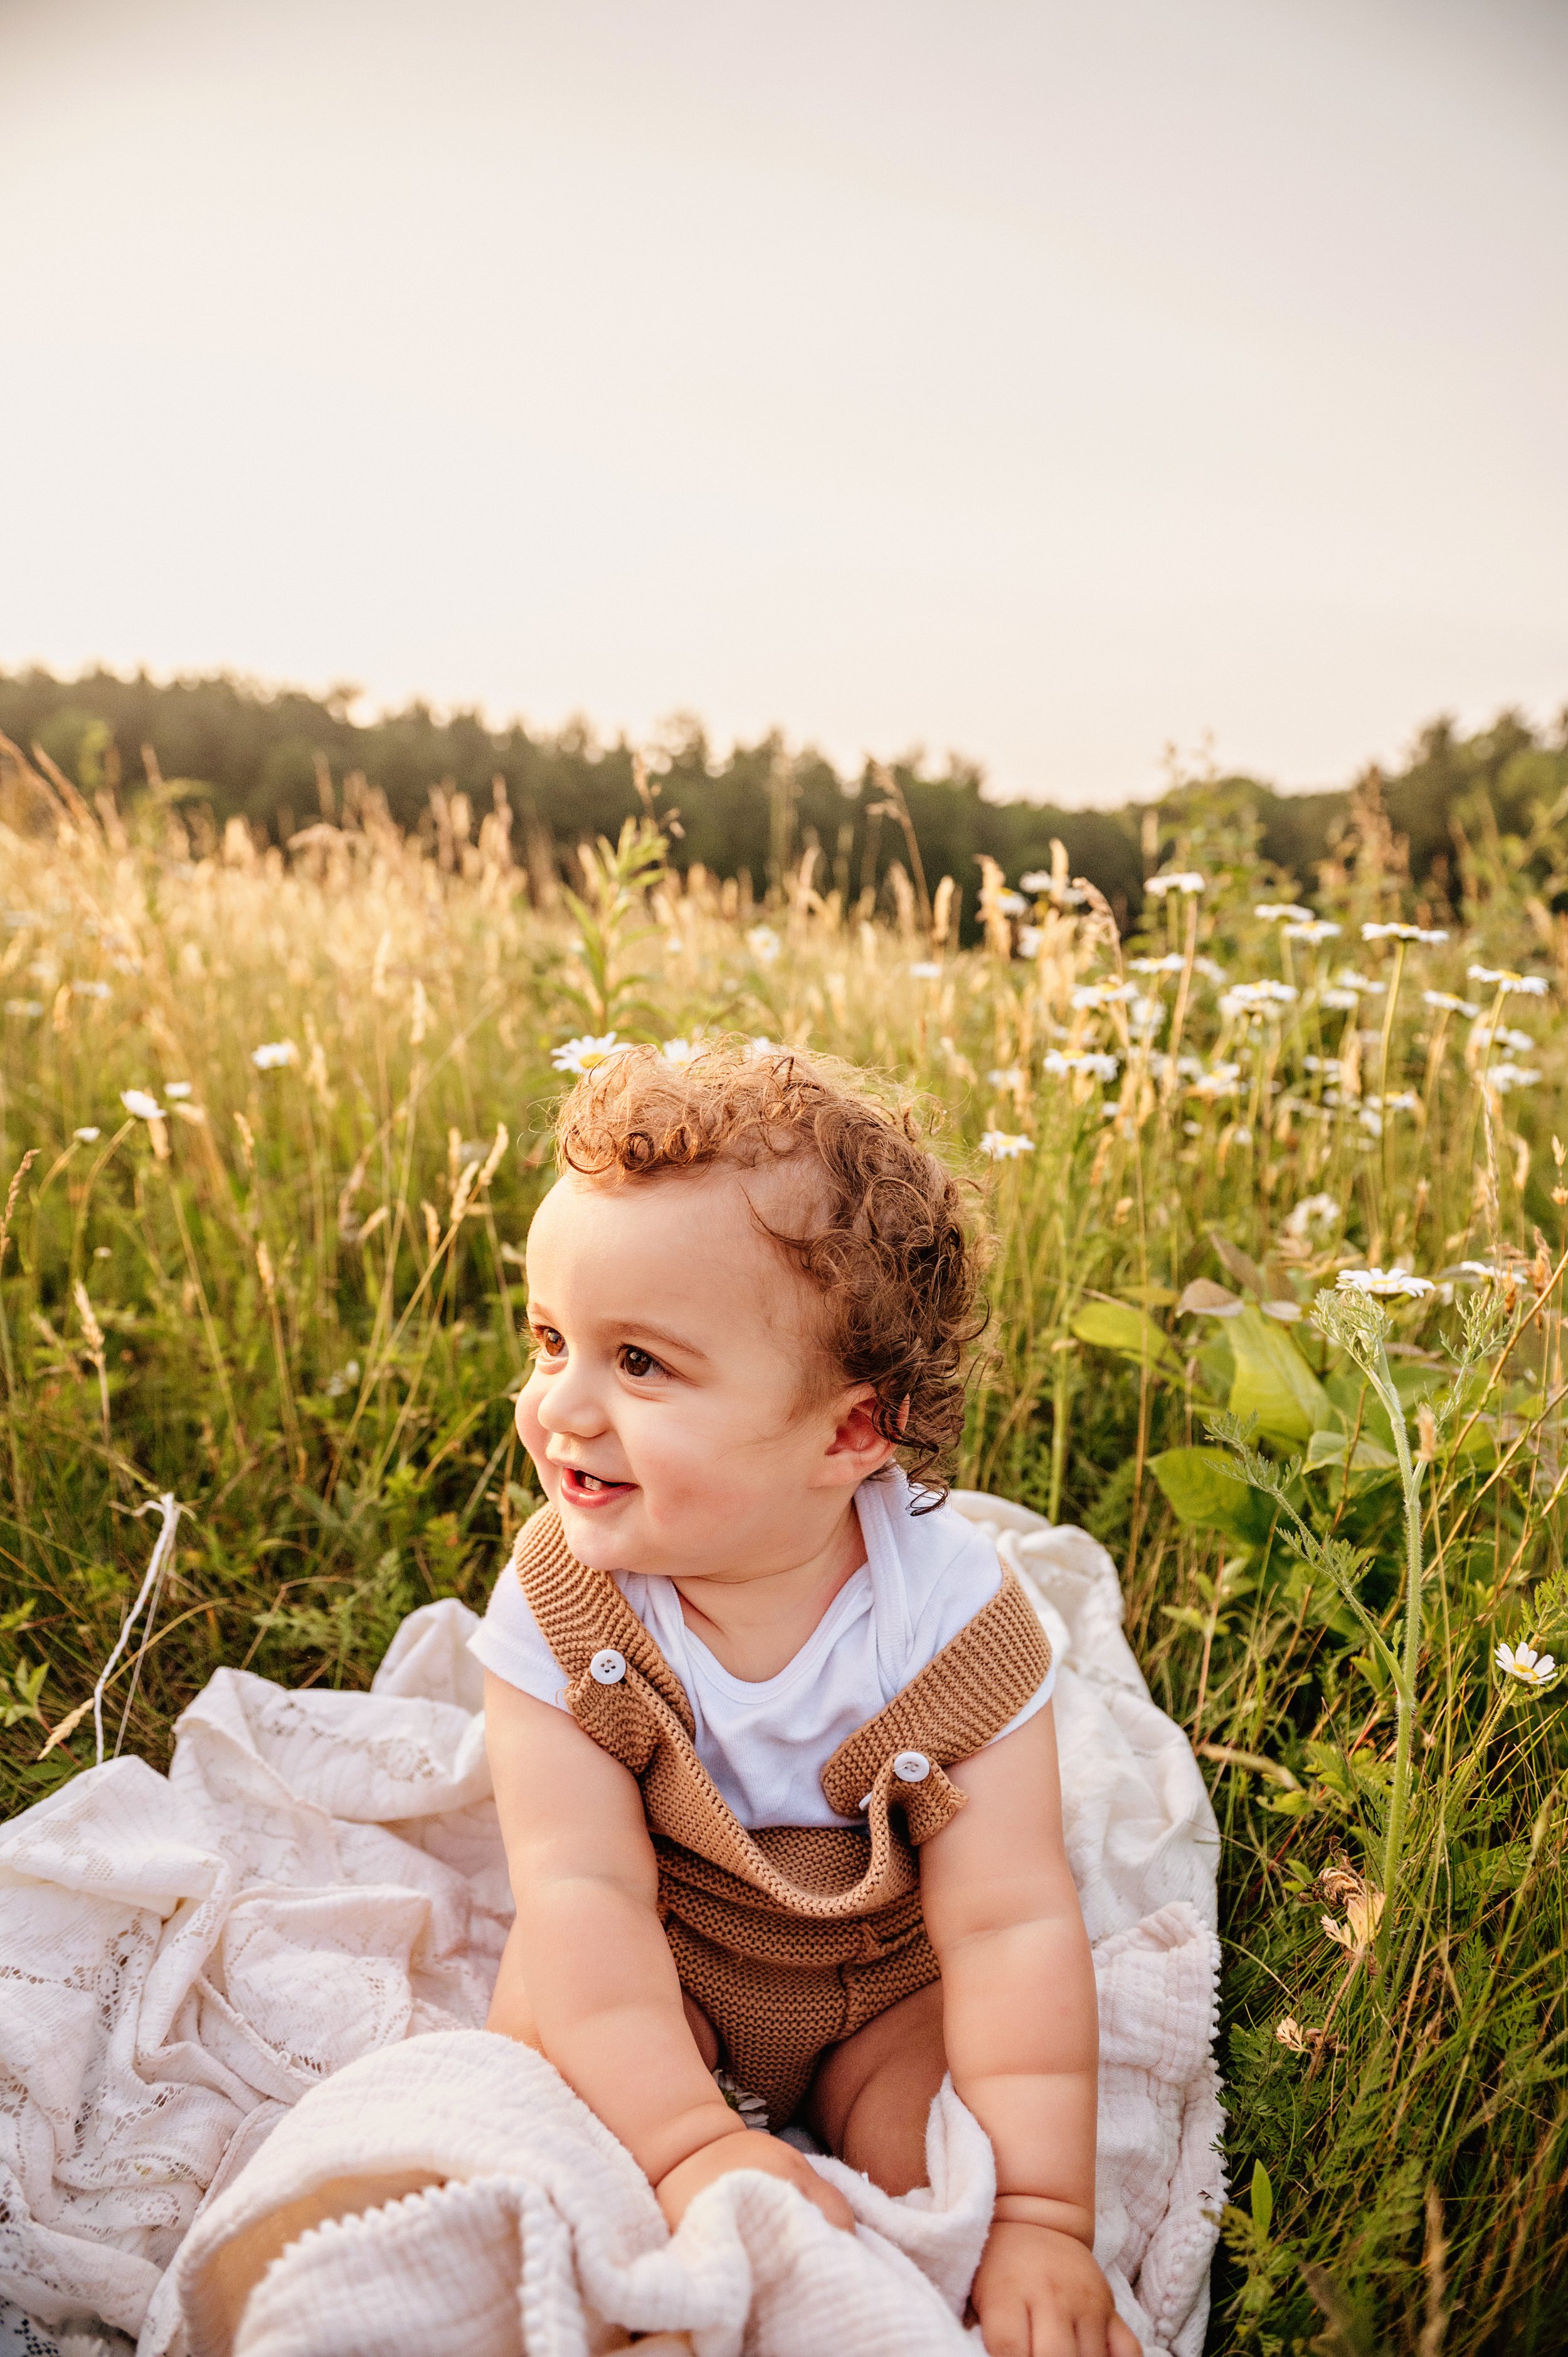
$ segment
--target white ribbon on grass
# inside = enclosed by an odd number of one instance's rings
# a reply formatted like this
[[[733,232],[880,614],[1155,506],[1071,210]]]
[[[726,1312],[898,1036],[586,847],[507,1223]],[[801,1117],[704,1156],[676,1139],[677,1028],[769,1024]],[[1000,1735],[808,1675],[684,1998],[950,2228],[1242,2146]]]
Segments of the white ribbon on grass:
[[[104,1691],[145,1606],[150,1606],[143,1640],[144,1652],[156,1616],[163,1577],[171,1558],[181,1508],[172,1493],[164,1493],[158,1501],[147,1501],[134,1512],[139,1517],[156,1510],[162,1513],[162,1524],[138,1596],[120,1631],[119,1637],[93,1689],[91,1700],[95,1743],[95,1764],[102,1765],[104,1757],[102,1703]],[[117,1757],[124,1730],[124,1722],[114,1749]]]

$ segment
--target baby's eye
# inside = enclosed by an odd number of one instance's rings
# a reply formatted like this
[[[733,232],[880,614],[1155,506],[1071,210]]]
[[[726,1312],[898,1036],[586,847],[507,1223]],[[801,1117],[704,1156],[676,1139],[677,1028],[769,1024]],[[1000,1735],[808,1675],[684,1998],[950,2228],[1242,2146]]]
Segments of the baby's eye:
[[[639,1379],[657,1370],[659,1362],[647,1351],[635,1346],[626,1346],[621,1352],[621,1368],[631,1378]]]
[[[536,1326],[533,1330],[535,1341],[541,1356],[551,1359],[564,1355],[565,1351],[564,1340],[558,1330],[549,1326]]]

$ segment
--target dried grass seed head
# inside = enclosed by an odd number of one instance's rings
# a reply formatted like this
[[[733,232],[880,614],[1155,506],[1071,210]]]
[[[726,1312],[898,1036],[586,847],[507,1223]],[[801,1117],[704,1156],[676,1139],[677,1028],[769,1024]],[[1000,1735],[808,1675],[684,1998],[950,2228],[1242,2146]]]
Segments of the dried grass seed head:
[[[913,1103],[858,1069],[826,1057],[727,1039],[712,1043],[692,1062],[672,1066],[654,1046],[633,1048],[583,1076],[558,1109],[555,1132],[558,1167],[600,1183],[634,1184],[724,1168],[780,1180],[786,1213],[776,1224],[753,1203],[753,1215],[813,1293],[822,1372],[816,1397],[849,1383],[872,1386],[876,1426],[933,1504],[940,1501],[962,1426],[969,1355],[986,1321],[978,1289],[983,1261],[972,1189],[929,1148],[926,1125]]]

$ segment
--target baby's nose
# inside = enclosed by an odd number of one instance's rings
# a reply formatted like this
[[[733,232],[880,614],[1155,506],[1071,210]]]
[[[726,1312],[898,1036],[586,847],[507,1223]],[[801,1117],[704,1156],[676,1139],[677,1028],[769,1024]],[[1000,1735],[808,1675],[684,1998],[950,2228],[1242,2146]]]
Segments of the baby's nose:
[[[540,1426],[549,1433],[576,1437],[594,1436],[605,1430],[606,1419],[596,1384],[575,1368],[564,1371],[549,1383],[538,1405]]]

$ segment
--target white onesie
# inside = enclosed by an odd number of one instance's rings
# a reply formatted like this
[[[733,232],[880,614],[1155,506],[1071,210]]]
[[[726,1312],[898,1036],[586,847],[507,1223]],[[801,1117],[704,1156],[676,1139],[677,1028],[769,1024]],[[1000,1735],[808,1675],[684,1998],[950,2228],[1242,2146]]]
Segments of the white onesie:
[[[917,1516],[905,1475],[896,1468],[861,1485],[854,1497],[866,1556],[797,1655],[773,1678],[753,1682],[735,1677],[685,1625],[678,1590],[670,1579],[617,1573],[617,1584],[684,1689],[693,1708],[697,1754],[740,1824],[748,1828],[853,1824],[832,1812],[820,1785],[821,1770],[842,1742],[887,1705],[993,1597],[1001,1584],[1001,1566],[991,1540],[946,1504]],[[538,1625],[514,1570],[506,1568],[469,1647],[489,1670],[523,1692],[564,1709],[564,1677]],[[1055,1681],[1054,1663],[1037,1692],[993,1741],[1018,1727],[1049,1699]]]

